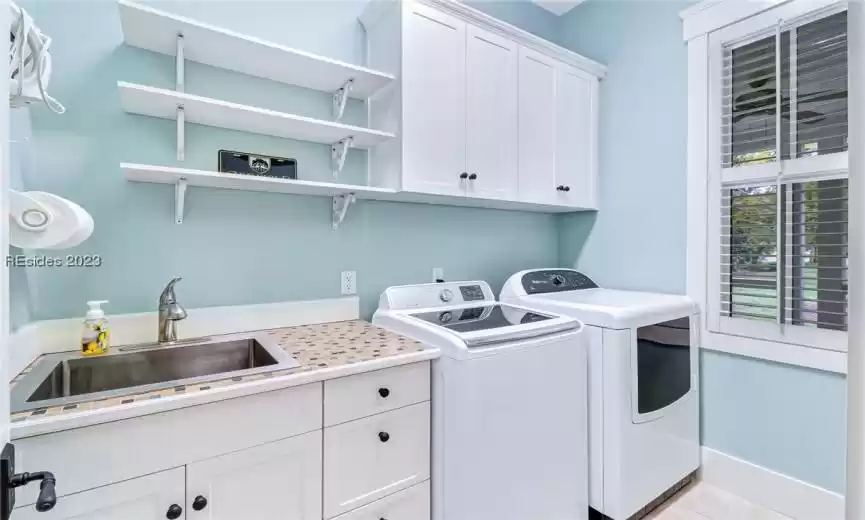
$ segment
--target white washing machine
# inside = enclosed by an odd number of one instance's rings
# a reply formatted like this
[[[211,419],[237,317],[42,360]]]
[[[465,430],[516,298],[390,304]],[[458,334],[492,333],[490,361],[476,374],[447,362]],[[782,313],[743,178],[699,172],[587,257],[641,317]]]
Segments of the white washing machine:
[[[375,324],[441,349],[441,357],[433,362],[433,416],[432,513],[435,520],[584,520],[588,519],[587,358],[581,323],[572,318],[496,302],[494,293],[484,281],[391,287],[384,292],[373,320]]]
[[[592,508],[616,520],[625,520],[654,506],[689,478],[699,466],[698,309],[693,301],[684,296],[602,289],[580,272],[566,269],[540,269],[517,272],[506,283],[500,295],[500,301],[574,317],[583,322],[589,346],[589,403],[590,503]]]

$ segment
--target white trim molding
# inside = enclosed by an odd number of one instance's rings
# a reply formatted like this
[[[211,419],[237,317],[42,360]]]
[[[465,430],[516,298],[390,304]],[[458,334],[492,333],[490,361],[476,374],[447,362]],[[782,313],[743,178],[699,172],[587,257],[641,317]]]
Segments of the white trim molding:
[[[847,374],[847,353],[843,352],[765,340],[735,335],[703,331],[701,346],[702,349],[797,366],[841,374]]]
[[[702,481],[723,489],[759,505],[776,511],[788,517],[798,520],[844,520],[844,497],[840,494],[833,492],[707,447],[703,447],[700,477]]]
[[[683,21],[683,39],[687,42],[697,37],[706,35],[714,31],[778,6],[792,0],[754,0],[750,1],[734,0],[705,0],[681,11],[680,16]]]

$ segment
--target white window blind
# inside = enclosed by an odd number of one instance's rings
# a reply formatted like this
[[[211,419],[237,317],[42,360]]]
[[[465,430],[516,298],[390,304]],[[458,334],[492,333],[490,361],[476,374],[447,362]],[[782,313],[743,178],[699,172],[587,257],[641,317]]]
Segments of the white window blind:
[[[746,42],[723,47],[721,103],[720,316],[839,331],[847,331],[847,193],[846,166],[847,136],[847,12],[843,11],[804,21],[784,24]],[[843,168],[837,168],[838,162],[814,158],[843,153]]]

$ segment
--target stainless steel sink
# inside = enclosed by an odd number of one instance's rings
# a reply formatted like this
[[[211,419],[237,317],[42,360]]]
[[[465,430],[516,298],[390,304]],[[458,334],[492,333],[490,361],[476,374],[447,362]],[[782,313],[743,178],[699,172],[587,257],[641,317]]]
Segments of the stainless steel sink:
[[[233,335],[175,342],[170,344],[146,344],[116,347],[106,355],[94,357],[83,357],[76,352],[46,355],[11,389],[11,412],[17,412],[50,406],[65,405],[163,389],[228,377],[241,376],[291,368],[300,365],[267,335]]]

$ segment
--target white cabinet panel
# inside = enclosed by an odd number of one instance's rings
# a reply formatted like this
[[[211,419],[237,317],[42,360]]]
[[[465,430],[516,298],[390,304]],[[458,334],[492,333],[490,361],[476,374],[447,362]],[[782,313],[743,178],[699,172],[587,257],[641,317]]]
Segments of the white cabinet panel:
[[[321,459],[322,455],[321,432],[317,431],[190,464],[187,468],[187,487],[186,504],[187,520],[321,520]],[[200,510],[194,510],[198,498]],[[201,509],[202,498],[207,502]]]
[[[400,492],[396,493],[340,516],[334,520],[430,520],[430,482],[426,481]]]
[[[555,178],[557,202],[568,205],[586,208],[597,208],[596,148],[598,79],[567,65],[559,64],[557,74],[556,99],[557,106],[556,143],[556,174]]]
[[[458,195],[463,193],[465,184],[459,177],[465,170],[465,77],[466,26],[464,22],[431,8],[416,3],[409,6],[404,34],[403,72],[401,77],[404,108],[402,134],[409,137],[403,139],[404,168],[402,189],[429,193]]]
[[[150,520],[166,518],[169,510],[173,505],[180,510],[176,519],[185,520],[187,512],[184,501],[185,493],[184,468],[181,467],[77,493],[59,498],[56,506],[50,512],[38,513],[32,505],[14,510],[12,517],[16,520]]]
[[[469,24],[467,28],[466,68],[466,165],[469,176],[467,195],[514,200],[517,196],[518,176],[518,47],[514,42]]]
[[[324,414],[325,426],[330,426],[414,404],[430,400],[430,362],[422,362],[359,374],[327,381],[324,384]]]
[[[539,53],[521,47],[519,55],[519,196],[521,201],[544,203],[556,200],[555,178],[556,158],[556,61]]]
[[[324,434],[324,518],[331,518],[428,479],[430,475],[430,410],[429,401],[325,429]]]

